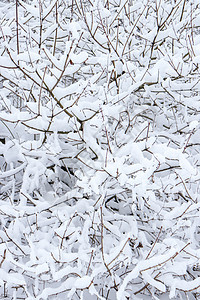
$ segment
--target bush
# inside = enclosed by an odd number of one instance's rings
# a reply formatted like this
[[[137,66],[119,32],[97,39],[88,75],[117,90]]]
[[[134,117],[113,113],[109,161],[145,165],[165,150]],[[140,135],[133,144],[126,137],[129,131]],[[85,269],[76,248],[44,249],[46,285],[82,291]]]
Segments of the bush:
[[[200,6],[197,0],[162,0],[158,1],[118,0],[99,1],[81,0],[23,0],[1,1],[0,8],[1,23],[0,54],[0,205],[1,220],[0,227],[0,274],[1,298],[18,299],[138,299],[154,298],[197,299],[199,295],[200,278],[198,277],[200,252],[199,247],[199,159],[199,111],[199,81],[200,45],[199,24]]]

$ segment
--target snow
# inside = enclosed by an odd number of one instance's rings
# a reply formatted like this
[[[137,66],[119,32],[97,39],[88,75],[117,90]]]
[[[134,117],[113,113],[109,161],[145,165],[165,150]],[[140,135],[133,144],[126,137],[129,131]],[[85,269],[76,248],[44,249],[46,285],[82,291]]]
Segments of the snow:
[[[200,110],[199,93],[199,55],[200,35],[196,27],[199,22],[200,9],[198,1],[176,2],[169,0],[154,1],[150,0],[80,1],[28,1],[19,0],[17,7],[13,1],[0,0],[0,9],[0,190],[0,298],[17,299],[111,299],[177,299],[198,297],[199,287],[199,218],[200,200],[199,196],[200,164],[199,143],[200,137],[199,114]]]
[[[151,275],[146,272],[144,272],[143,275],[144,280],[152,286],[153,286],[157,289],[164,293],[166,292],[166,288],[164,284],[163,283],[158,281],[154,279],[153,278]]]
[[[88,57],[88,54],[86,52],[82,52],[77,55],[73,54],[72,53],[70,57],[73,63],[76,64],[80,64],[86,61]]]
[[[48,272],[49,268],[48,264],[47,263],[43,263],[43,264],[36,266],[35,271],[37,276],[41,274],[42,273]]]
[[[89,285],[90,285],[92,281],[90,277],[91,276],[83,276],[83,277],[76,279],[75,284],[74,282],[74,286],[78,289],[83,289],[89,287]]]
[[[26,167],[27,163],[24,163],[18,167],[14,169],[12,169],[8,171],[1,173],[0,174],[0,179],[1,179],[12,176],[16,174],[22,170]]]
[[[196,120],[195,120],[191,122],[190,121],[189,128],[190,130],[194,130],[198,125],[200,123]]]
[[[189,174],[194,175],[195,175],[197,171],[196,172],[195,167],[194,169],[188,160],[187,160],[184,154],[180,154],[179,161],[181,168],[186,170]]]
[[[47,29],[44,33],[42,37],[42,42],[44,42],[48,37],[49,39],[49,37],[53,32],[54,34],[55,29],[56,30],[58,26],[56,23],[54,24]]]
[[[194,290],[199,288],[200,286],[200,278],[196,278],[196,279],[189,281],[174,279],[174,281],[172,285],[172,288],[178,289],[182,290],[184,287],[184,289],[186,292]]]

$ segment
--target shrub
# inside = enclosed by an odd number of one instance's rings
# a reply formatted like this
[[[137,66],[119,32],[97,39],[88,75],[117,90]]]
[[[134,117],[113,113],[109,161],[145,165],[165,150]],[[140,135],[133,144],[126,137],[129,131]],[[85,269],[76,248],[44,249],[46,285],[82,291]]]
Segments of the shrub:
[[[199,26],[200,4],[194,0],[127,1],[115,0],[102,1],[78,0],[27,1],[17,0],[13,1],[1,1],[0,10],[1,19],[0,58],[0,198],[1,221],[0,226],[0,276],[1,298],[24,299],[131,299],[151,297],[159,300],[163,296],[179,299],[183,297],[198,298],[200,280],[198,276],[200,251],[199,246],[199,113],[199,83],[200,43]]]

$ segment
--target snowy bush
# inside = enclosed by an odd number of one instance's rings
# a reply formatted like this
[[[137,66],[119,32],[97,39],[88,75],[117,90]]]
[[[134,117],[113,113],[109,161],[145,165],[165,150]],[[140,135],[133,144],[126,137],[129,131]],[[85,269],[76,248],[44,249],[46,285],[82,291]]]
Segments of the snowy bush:
[[[0,298],[17,299],[150,299],[197,299],[200,294],[199,259],[200,201],[199,197],[200,167],[199,141],[200,135],[199,67],[200,61],[200,5],[198,0],[97,0],[12,0],[0,2],[0,212]]]

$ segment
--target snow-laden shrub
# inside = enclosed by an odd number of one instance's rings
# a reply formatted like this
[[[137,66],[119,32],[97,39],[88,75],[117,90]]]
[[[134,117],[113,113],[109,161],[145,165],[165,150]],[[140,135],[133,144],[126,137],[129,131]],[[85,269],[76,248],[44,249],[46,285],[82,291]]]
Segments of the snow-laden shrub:
[[[199,165],[199,113],[200,109],[199,90],[200,37],[199,33],[200,15],[199,1],[192,0],[128,1],[115,0],[102,1],[79,0],[27,1],[17,0],[0,2],[0,193],[0,288],[1,298],[20,299],[143,299],[150,297],[161,300],[163,296],[178,299],[198,299],[200,280],[198,276],[200,252],[199,247],[199,182],[200,178]]]

